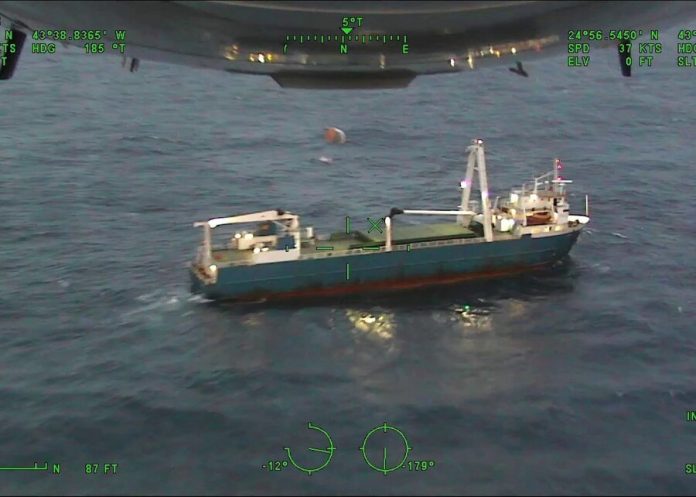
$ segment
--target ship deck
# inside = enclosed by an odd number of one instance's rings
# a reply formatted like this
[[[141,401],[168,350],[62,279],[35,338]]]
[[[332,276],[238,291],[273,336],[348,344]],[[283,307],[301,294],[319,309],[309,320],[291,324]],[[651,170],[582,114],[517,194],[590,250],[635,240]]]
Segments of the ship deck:
[[[392,227],[392,244],[394,245],[478,237],[483,235],[453,222],[411,225],[397,225]],[[382,225],[382,233],[375,229],[372,233],[364,233],[356,230],[348,234],[344,232],[334,233],[327,239],[321,240],[317,239],[314,244],[303,241],[300,251],[300,257],[310,255],[320,251],[345,251],[357,249],[383,247],[385,243],[385,229]],[[241,251],[222,247],[214,247],[212,253],[213,259],[217,264],[228,265],[252,262],[252,252],[248,250]]]
[[[479,236],[476,232],[453,222],[439,223],[412,225],[397,225],[392,227],[392,245],[465,238],[473,238]],[[382,231],[375,230],[371,233],[364,233],[357,230],[349,234],[343,233],[333,233],[330,238],[321,244],[334,246],[336,250],[348,250],[367,247],[375,247],[384,246],[386,239],[385,228],[381,227]]]

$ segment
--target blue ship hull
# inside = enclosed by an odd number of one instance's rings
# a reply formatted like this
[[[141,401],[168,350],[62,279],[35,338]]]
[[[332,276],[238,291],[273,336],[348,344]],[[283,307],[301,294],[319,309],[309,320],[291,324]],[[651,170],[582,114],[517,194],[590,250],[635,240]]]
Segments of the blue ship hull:
[[[549,236],[537,237],[525,236],[521,238],[420,248],[416,250],[397,250],[389,252],[364,253],[338,256],[328,256],[273,263],[220,267],[215,284],[205,284],[192,266],[190,270],[192,292],[216,300],[250,300],[346,294],[409,288],[449,283],[470,279],[515,273],[550,265],[566,256],[577,240],[580,229]]]

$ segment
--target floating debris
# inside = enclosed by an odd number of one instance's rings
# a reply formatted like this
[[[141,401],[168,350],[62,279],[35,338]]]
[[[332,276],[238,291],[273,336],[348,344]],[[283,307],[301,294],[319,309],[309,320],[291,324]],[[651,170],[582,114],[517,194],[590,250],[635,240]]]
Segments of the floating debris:
[[[460,322],[463,327],[472,327],[485,330],[490,330],[492,326],[490,311],[480,308],[473,308],[467,304],[462,306],[453,306],[452,309],[457,316],[455,320]]]
[[[342,144],[346,142],[346,137],[345,133],[341,130],[334,127],[330,127],[325,130],[325,136],[324,134],[325,140],[329,143],[337,143]]]
[[[330,164],[334,163],[333,162],[333,159],[330,157],[325,156],[321,156],[318,160],[323,163]]]
[[[355,310],[347,310],[346,315],[355,328],[370,335],[384,339],[389,339],[393,337],[394,321],[394,316],[390,313],[379,313],[375,315],[367,312],[363,312]]]

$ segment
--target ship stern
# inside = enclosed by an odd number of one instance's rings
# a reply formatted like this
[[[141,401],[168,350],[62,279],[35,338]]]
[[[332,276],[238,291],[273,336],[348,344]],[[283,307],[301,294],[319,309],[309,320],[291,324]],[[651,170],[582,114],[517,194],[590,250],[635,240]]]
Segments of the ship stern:
[[[208,289],[211,285],[210,277],[202,272],[201,268],[195,264],[191,264],[189,268],[190,292],[193,294],[206,296],[209,294]]]

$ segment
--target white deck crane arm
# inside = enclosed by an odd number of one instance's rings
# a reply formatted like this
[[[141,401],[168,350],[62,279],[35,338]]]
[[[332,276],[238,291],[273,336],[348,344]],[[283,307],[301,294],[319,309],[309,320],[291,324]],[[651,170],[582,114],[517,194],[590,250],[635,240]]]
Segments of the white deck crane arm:
[[[270,211],[265,211],[242,215],[229,217],[211,219],[207,221],[199,222],[194,223],[194,227],[207,226],[214,228],[221,225],[246,223],[253,222],[269,221],[290,220],[297,220],[299,216],[287,212],[281,213],[276,210],[268,210]]]

